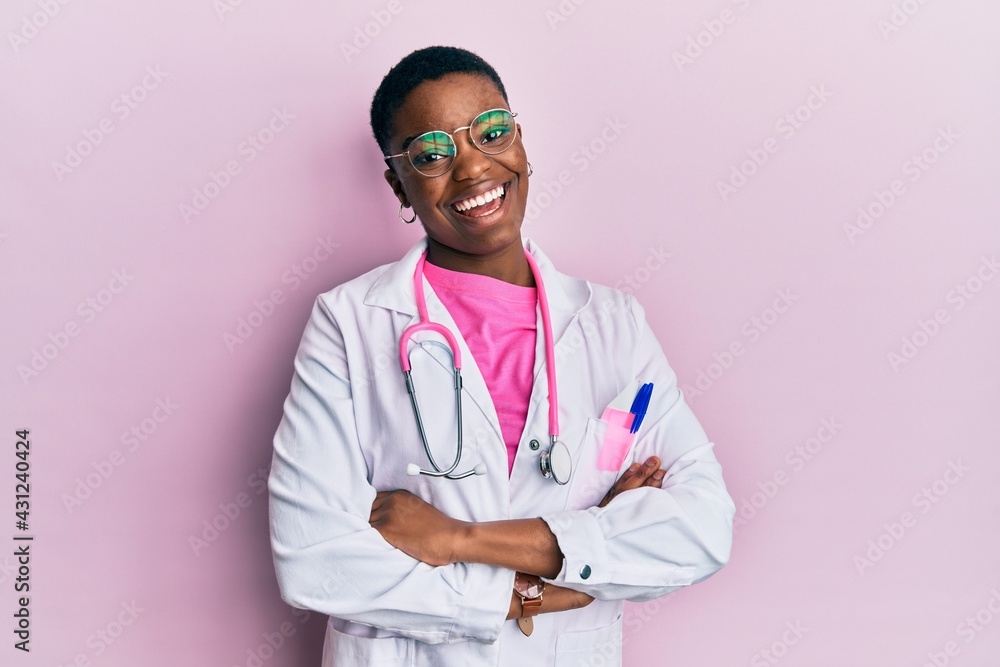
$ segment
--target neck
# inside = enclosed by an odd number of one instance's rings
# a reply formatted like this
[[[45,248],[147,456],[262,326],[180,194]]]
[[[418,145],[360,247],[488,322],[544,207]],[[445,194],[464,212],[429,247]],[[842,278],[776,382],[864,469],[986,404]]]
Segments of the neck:
[[[534,276],[528,263],[520,237],[515,242],[493,253],[485,255],[474,255],[460,252],[443,245],[428,236],[428,245],[426,261],[436,266],[449,270],[488,276],[512,284],[527,287],[535,287]]]

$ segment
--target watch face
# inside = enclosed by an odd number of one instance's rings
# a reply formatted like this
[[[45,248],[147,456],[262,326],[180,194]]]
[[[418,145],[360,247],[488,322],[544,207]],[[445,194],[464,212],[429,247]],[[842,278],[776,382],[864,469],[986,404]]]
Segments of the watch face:
[[[527,579],[517,576],[515,583],[515,588],[519,594],[527,598],[537,598],[542,592],[544,584],[540,579]]]

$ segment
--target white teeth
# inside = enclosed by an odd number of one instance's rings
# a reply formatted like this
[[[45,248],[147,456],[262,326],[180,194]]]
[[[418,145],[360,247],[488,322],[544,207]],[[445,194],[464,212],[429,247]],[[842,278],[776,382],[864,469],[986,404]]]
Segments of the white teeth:
[[[464,212],[470,209],[478,206],[482,206],[504,195],[504,186],[499,186],[488,192],[455,204],[454,208],[460,212]]]

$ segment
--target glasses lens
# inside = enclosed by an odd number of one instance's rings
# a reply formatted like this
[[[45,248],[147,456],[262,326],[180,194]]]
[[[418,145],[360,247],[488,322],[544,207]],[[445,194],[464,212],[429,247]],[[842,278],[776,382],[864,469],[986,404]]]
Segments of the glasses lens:
[[[496,154],[504,151],[512,144],[516,135],[516,127],[513,116],[508,110],[496,109],[485,112],[476,118],[470,129],[472,139],[480,150],[488,154]]]
[[[447,171],[453,162],[456,151],[456,147],[449,135],[439,131],[433,131],[420,136],[412,141],[407,150],[412,166],[418,171],[426,175],[438,175]]]

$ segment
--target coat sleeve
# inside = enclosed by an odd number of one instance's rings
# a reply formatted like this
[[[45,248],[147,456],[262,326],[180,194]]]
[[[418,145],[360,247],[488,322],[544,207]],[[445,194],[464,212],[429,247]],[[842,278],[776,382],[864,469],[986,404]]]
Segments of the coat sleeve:
[[[437,568],[423,563],[388,544],[368,522],[376,490],[369,482],[367,464],[359,441],[343,337],[322,296],[316,300],[296,354],[290,391],[283,405],[283,415],[273,440],[273,457],[268,481],[271,547],[281,597],[289,605],[376,627],[386,633],[433,643],[450,643],[472,639],[488,643],[497,641],[506,617],[513,584],[513,571],[482,564],[458,563]]]
[[[606,506],[555,512],[541,515],[555,536],[564,555],[563,567],[555,578],[546,580],[606,600],[647,601],[708,578],[726,564],[730,556],[735,505],[724,484],[721,468],[713,453],[713,446],[686,402],[658,341],[646,322],[643,309],[633,297],[627,297],[639,337],[633,364],[635,378],[654,383],[654,393],[635,445],[634,461],[641,462],[655,453],[667,473],[660,488],[643,487],[622,493]]]

